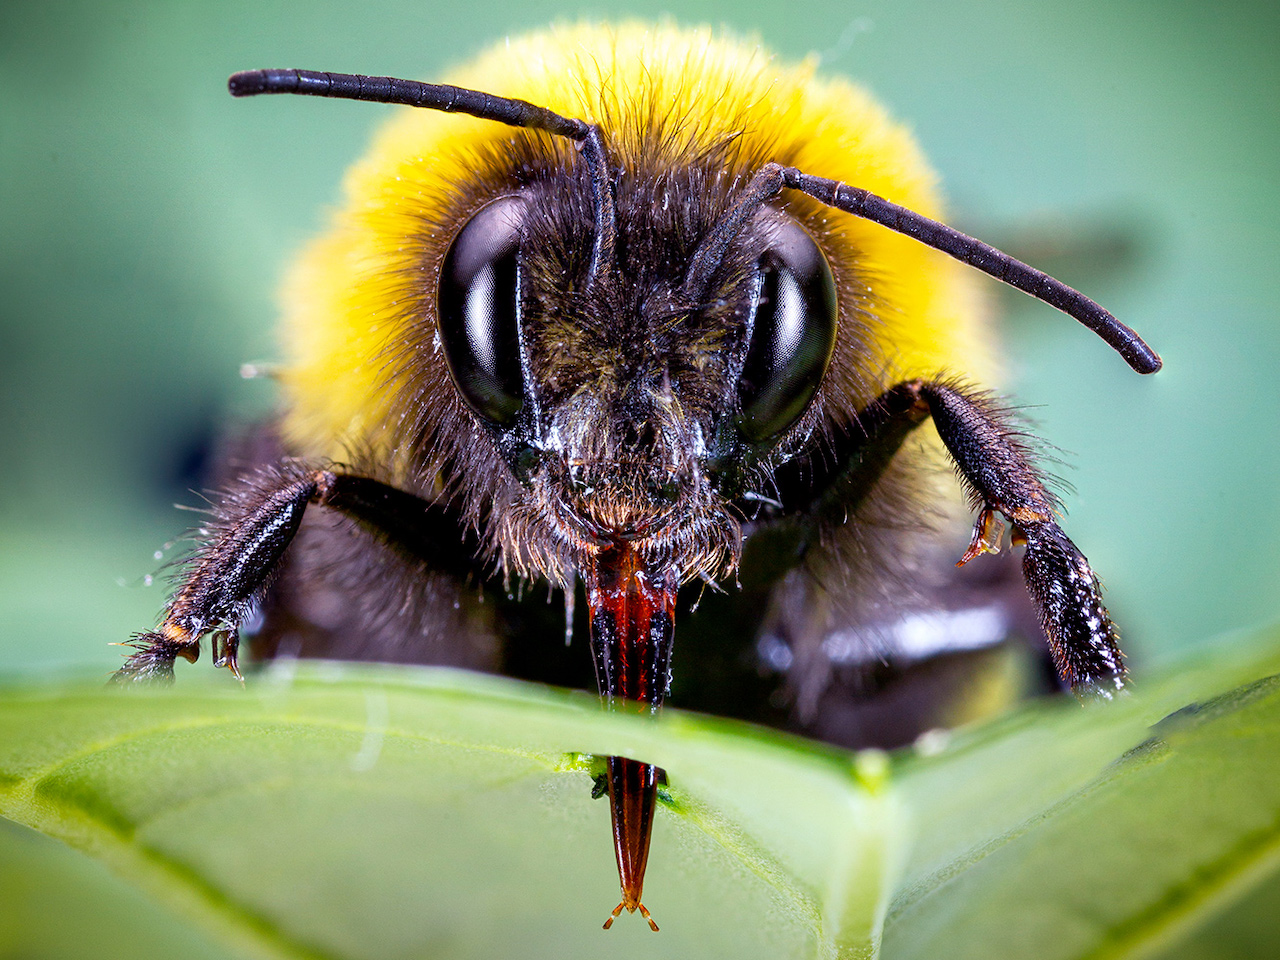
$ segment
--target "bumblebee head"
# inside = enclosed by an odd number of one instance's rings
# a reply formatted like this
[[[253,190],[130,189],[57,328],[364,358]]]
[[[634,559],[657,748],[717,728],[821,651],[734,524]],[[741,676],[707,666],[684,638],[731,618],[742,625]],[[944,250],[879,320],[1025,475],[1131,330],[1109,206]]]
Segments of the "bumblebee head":
[[[286,70],[241,73],[231,77],[232,94],[297,93],[387,102],[458,112],[538,132],[528,138],[542,145],[502,183],[469,182],[442,258],[421,298],[434,298],[432,344],[442,353],[457,400],[474,421],[465,429],[451,427],[443,455],[482,467],[454,470],[454,484],[486,487],[462,491],[477,521],[486,495],[496,499],[484,525],[507,566],[562,582],[599,552],[622,543],[682,578],[726,573],[740,546],[734,500],[750,498],[772,467],[794,454],[823,416],[821,398],[842,315],[832,268],[808,225],[790,211],[822,204],[906,234],[1058,306],[1096,331],[1142,373],[1159,369],[1159,358],[1129,329],[1082,294],[982,243],[857,187],[756,158],[744,161],[710,147],[676,165],[658,149],[648,163],[611,158],[601,128],[529,103],[466,89],[393,79]],[[840,349],[851,354],[858,337],[845,326]],[[487,463],[504,464],[507,481],[497,484]],[[805,203],[780,205],[784,189]],[[484,450],[463,436],[488,434]]]
[[[751,176],[706,163],[678,169],[614,169],[597,143],[593,160],[553,171],[522,188],[484,201],[456,232],[439,272],[437,313],[441,348],[459,395],[492,435],[514,477],[534,492],[563,536],[602,544],[618,538],[662,541],[723,512],[745,482],[747,464],[765,464],[786,448],[785,439],[803,431],[836,342],[836,286],[824,253],[800,221],[751,197]],[[717,527],[729,531],[733,523],[723,516]]]

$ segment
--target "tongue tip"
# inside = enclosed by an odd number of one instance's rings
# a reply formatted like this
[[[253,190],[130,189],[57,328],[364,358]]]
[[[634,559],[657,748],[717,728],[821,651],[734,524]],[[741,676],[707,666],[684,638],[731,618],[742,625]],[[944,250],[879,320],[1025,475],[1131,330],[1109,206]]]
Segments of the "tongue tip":
[[[608,782],[616,857],[623,898],[620,907],[634,913],[639,908],[647,918],[641,899],[652,831],[658,782],[658,769],[652,765],[621,757],[610,757],[608,763]]]
[[[637,902],[633,905],[629,905],[624,901],[618,904],[603,924],[602,929],[607,930],[611,928],[615,920],[621,913],[623,909],[627,909],[631,914],[639,910],[653,932],[659,932],[659,927],[644,904]]]

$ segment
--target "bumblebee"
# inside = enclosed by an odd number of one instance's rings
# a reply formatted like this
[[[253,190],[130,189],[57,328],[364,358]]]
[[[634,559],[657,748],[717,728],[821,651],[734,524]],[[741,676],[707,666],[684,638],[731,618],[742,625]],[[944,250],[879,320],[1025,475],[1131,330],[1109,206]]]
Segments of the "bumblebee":
[[[933,178],[909,135],[858,88],[701,30],[587,26],[540,33],[496,47],[452,79],[455,85],[282,69],[235,74],[234,96],[289,93],[425,107],[403,111],[348,176],[346,204],[329,230],[302,256],[286,287],[279,423],[238,452],[238,475],[229,479],[157,628],[134,638],[120,681],[171,677],[175,657],[194,661],[208,635],[215,662],[237,674],[240,631],[251,633],[256,657],[279,653],[466,665],[562,681],[590,668],[610,709],[656,712],[672,687],[676,621],[688,623],[676,665],[776,706],[779,681],[792,719],[829,740],[857,741],[828,718],[839,713],[840,666],[912,656],[904,639],[951,580],[941,571],[999,549],[1003,520],[1022,549],[1028,607],[1039,622],[1060,681],[1084,693],[1109,697],[1127,679],[1097,577],[1060,525],[1030,437],[979,385],[993,375],[991,337],[974,286],[975,267],[1068,313],[1098,333],[1140,374],[1159,370],[1160,358],[1131,329],[1061,282],[941,223]],[[622,896],[605,927],[623,910],[638,911],[661,770],[637,758],[609,757],[600,790],[608,792]],[[545,587],[565,592],[570,637],[579,582],[585,595],[590,653],[574,665],[550,640]],[[973,644],[1005,635],[1004,619],[972,642],[973,619],[933,617],[933,634],[964,633]],[[977,517],[968,546],[953,538],[954,505],[966,494]],[[740,669],[742,655],[700,654],[703,640],[757,651],[754,669]],[[958,483],[934,469],[949,460]]]

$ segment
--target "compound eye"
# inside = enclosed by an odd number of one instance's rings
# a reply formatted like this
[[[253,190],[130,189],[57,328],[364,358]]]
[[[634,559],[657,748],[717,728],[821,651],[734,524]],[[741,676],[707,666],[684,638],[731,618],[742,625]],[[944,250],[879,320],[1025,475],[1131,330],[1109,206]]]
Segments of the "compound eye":
[[[837,300],[834,280],[826,258],[809,234],[794,221],[778,222],[771,244],[760,259],[752,306],[751,339],[739,386],[740,412],[738,428],[749,442],[760,443],[781,434],[805,412],[824,376],[835,343],[837,324]]]
[[[462,397],[476,414],[502,427],[514,422],[525,401],[520,356],[519,242],[525,202],[515,197],[502,197],[481,208],[459,232],[446,255],[441,272],[438,297],[440,337],[450,374]]]

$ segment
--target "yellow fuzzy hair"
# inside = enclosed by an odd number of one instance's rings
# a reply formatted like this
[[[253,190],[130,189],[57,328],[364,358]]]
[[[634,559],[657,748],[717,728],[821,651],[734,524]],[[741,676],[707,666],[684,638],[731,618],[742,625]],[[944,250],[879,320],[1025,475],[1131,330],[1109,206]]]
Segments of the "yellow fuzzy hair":
[[[817,78],[812,64],[781,64],[755,43],[721,37],[708,30],[631,24],[616,27],[578,26],[553,29],[499,43],[445,81],[523,100],[602,126],[606,143],[629,138],[625,125],[660,111],[684,119],[677,127],[710,144],[737,133],[748,155],[781,145],[791,152],[791,163],[806,172],[862,187],[933,218],[942,215],[932,174],[910,134],[859,88],[840,78]],[[330,231],[313,244],[297,265],[285,290],[285,435],[297,454],[341,459],[353,448],[399,459],[387,446],[392,403],[386,392],[386,347],[399,339],[408,229],[438,219],[442,185],[464,182],[487,147],[518,134],[502,123],[405,107],[378,135],[369,153],[347,176],[347,200]],[[858,254],[857,270],[883,310],[873,337],[880,355],[870,365],[886,371],[885,382],[951,370],[984,380],[991,367],[968,269],[904,236],[833,210],[827,227],[844,241],[828,258]]]

